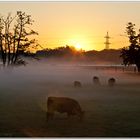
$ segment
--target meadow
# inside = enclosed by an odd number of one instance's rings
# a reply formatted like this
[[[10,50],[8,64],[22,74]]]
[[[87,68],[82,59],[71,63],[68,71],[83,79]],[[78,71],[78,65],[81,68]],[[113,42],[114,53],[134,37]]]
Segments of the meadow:
[[[80,67],[76,65],[70,65],[54,63],[33,62],[29,65],[5,70],[1,69],[0,72],[0,137],[139,137],[140,135],[140,75],[136,73],[131,72],[115,71],[114,69],[110,70],[106,70],[102,69],[98,70],[93,68],[87,67]],[[62,114],[56,113],[53,120],[46,122],[46,114],[47,98],[50,96],[69,97],[77,100],[85,112],[85,119],[80,123],[76,116],[72,116],[71,118],[67,118],[66,114]],[[114,77],[116,80],[116,85],[113,87],[108,87],[107,82],[110,77]],[[101,82],[101,86],[95,86],[92,81],[92,76],[98,76]],[[73,83],[76,80],[81,81],[83,87],[79,88],[74,88]]]

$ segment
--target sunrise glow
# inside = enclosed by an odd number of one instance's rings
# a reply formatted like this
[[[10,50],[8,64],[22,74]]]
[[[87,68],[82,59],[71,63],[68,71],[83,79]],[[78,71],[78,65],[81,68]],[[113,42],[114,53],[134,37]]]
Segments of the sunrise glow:
[[[10,12],[14,15],[16,11],[21,10],[31,15],[34,21],[35,21],[32,27],[34,30],[38,31],[39,35],[36,39],[37,39],[42,48],[54,48],[67,45],[72,45],[76,47],[76,49],[93,50],[101,50],[105,48],[105,36],[108,30],[110,38],[110,48],[116,49],[121,48],[128,45],[128,39],[124,36],[120,36],[120,34],[125,34],[125,30],[126,24],[130,21],[135,23],[139,28],[139,20],[137,14],[140,9],[140,4],[136,2],[132,3],[127,2],[123,3],[117,2],[77,2],[9,2],[8,4],[3,2],[0,6],[1,11],[1,15],[6,15],[6,13]],[[131,10],[134,8],[136,10]]]

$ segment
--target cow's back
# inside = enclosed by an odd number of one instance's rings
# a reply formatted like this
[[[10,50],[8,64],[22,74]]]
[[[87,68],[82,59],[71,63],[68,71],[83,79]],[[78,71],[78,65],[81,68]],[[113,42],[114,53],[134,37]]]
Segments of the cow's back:
[[[70,111],[75,108],[79,110],[80,112],[81,108],[79,104],[76,100],[70,98],[64,97],[48,97],[48,101],[47,102],[48,108],[52,108],[57,111],[59,112],[63,112]]]

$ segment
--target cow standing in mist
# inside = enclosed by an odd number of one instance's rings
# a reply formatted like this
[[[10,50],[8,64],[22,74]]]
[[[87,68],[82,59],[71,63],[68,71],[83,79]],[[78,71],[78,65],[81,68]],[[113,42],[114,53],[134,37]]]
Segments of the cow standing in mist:
[[[68,117],[73,116],[71,115],[75,115],[78,116],[81,121],[83,118],[84,113],[81,108],[79,104],[76,100],[70,98],[64,97],[48,97],[47,104],[47,112],[46,116],[47,114],[46,118],[47,116],[47,122],[49,119],[53,119],[54,113],[56,112],[63,113],[67,113]]]
[[[74,81],[74,87],[82,87],[82,85],[80,81]]]
[[[99,77],[95,76],[93,78],[93,83],[96,85],[100,85],[100,82]]]
[[[110,78],[108,81],[108,85],[111,87],[113,87],[114,86],[116,82],[115,78]]]

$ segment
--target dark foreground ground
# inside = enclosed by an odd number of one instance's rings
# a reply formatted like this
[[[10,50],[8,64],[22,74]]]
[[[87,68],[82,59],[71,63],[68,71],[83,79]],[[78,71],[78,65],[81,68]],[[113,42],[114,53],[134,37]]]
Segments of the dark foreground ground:
[[[90,69],[73,68],[69,67],[65,68],[55,66],[55,68],[42,68],[35,70],[31,68],[29,72],[26,67],[20,70],[14,70],[14,72],[5,74],[6,75],[1,74],[0,89],[0,137],[140,137],[140,85],[139,78],[140,80],[140,75],[136,74],[127,74],[120,72],[102,71],[98,71]],[[46,100],[48,96],[64,96],[73,98],[79,101],[81,106],[85,112],[85,118],[82,123],[74,116],[68,119],[66,115],[62,114],[56,113],[54,120],[46,123]],[[114,88],[109,88],[106,81],[110,76],[114,76],[117,80],[117,84]],[[92,82],[92,76],[96,75],[100,77],[102,85],[98,87],[94,86]],[[82,84],[82,88],[76,89],[73,86],[73,80],[80,80]],[[24,73],[21,71],[24,70]]]

